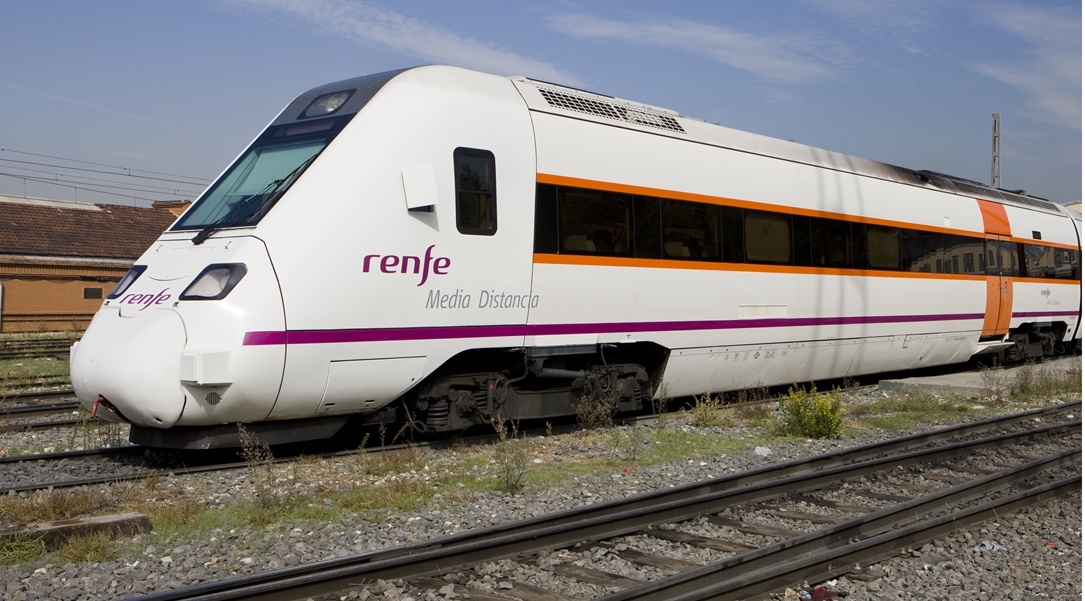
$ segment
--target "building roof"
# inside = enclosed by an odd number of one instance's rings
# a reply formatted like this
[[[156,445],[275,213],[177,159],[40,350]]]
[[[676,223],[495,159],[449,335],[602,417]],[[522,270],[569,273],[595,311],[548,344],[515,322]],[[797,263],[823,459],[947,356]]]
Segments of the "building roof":
[[[177,217],[168,210],[117,205],[81,203],[0,196],[0,254],[63,257],[105,258],[134,260],[142,254]]]

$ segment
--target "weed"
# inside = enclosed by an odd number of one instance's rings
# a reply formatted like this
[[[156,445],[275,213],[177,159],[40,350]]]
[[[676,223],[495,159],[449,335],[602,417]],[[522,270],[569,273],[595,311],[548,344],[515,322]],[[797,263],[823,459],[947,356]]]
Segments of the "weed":
[[[649,448],[652,438],[652,434],[651,430],[645,427],[632,426],[632,427],[616,429],[613,434],[612,442],[616,450],[619,459],[635,462],[638,458],[643,450]]]
[[[662,384],[657,394],[652,394],[651,390],[648,395],[651,400],[652,410],[653,415],[659,416],[665,414],[669,406],[670,400],[666,384]]]
[[[43,542],[40,538],[36,539],[28,538],[17,538],[0,541],[0,565],[11,565],[23,563],[31,561],[42,555],[45,551],[45,547]]]
[[[981,380],[989,398],[996,403],[1007,397],[1009,392],[1008,378],[1005,370],[1000,369],[997,361],[990,366],[984,365],[980,365],[980,372]]]
[[[499,439],[493,448],[494,456],[498,469],[498,477],[501,489],[508,493],[514,493],[522,487],[522,481],[527,470],[531,449],[527,440],[518,435],[518,431],[515,423],[510,421],[508,429],[502,417],[493,416],[491,424],[497,432]]]
[[[255,509],[253,513],[254,523],[265,523],[271,519],[276,512],[277,501],[275,495],[275,478],[273,461],[274,457],[268,445],[259,442],[258,438],[247,430],[242,423],[237,423],[241,445],[241,454],[248,466],[252,479],[252,487]]]
[[[1015,370],[1015,377],[1009,391],[1010,398],[1021,400],[1028,400],[1045,397],[1051,397],[1068,393],[1081,393],[1081,383],[1080,359],[1076,358],[1070,365],[1070,369],[1060,370],[1052,365],[1046,363],[1038,366],[1029,361]]]
[[[11,517],[22,522],[38,522],[62,520],[92,513],[101,505],[91,492],[59,491],[41,491],[33,496],[25,497],[6,495],[0,496],[0,514]]]
[[[842,405],[842,393],[838,388],[826,393],[818,393],[816,387],[812,386],[810,390],[790,388],[787,395],[780,400],[781,417],[777,428],[785,435],[808,438],[838,438],[843,431],[844,409]]]
[[[597,429],[611,426],[617,410],[616,405],[609,396],[601,396],[594,393],[584,392],[576,406],[577,421],[584,429]]]
[[[725,427],[733,425],[733,420],[725,408],[723,397],[706,392],[699,397],[695,397],[695,403],[690,412],[691,424],[702,427]]]
[[[81,563],[97,563],[115,560],[118,555],[108,535],[101,533],[84,536],[78,536],[71,538],[61,547],[57,550],[57,554],[64,562]]]

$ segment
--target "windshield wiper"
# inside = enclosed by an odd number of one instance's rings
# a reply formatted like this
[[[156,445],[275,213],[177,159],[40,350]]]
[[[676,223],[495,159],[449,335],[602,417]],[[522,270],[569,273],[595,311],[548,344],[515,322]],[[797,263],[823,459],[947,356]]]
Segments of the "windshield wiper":
[[[306,167],[316,159],[319,152],[305,161],[292,171],[282,178],[271,181],[260,191],[245,198],[225,215],[203,228],[191,240],[194,245],[200,245],[214,233],[222,229],[237,225],[244,219],[253,219],[265,213],[292,184]],[[253,212],[246,214],[245,210],[253,201],[261,196],[265,197]]]

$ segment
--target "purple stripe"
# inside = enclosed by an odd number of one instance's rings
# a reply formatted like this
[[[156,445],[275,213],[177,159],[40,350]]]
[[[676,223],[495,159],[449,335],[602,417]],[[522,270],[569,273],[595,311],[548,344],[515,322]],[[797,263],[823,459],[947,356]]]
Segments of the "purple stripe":
[[[1078,316],[1078,311],[1055,311],[1053,312],[1045,311],[1039,312],[1016,312],[1012,313],[1012,317],[1020,317],[1024,318],[1033,317],[1056,316]]]
[[[950,314],[804,318],[779,318],[705,321],[643,322],[614,323],[469,326],[337,330],[299,330],[287,332],[248,332],[244,339],[244,345],[295,344],[311,344],[357,342],[424,340],[459,338],[479,338],[582,334],[715,330],[761,328],[928,322],[937,321],[979,320],[985,318],[983,313],[968,314]]]

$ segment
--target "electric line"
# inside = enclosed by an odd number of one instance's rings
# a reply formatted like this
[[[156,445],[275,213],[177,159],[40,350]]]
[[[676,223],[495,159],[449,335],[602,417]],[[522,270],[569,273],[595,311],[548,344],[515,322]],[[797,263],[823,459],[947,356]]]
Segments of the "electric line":
[[[14,175],[0,172],[0,176],[11,177],[13,178],[33,181],[37,183],[43,183],[75,190],[80,190],[136,200],[142,200],[155,203],[154,199],[125,194],[121,194],[113,192],[63,184],[55,181],[47,179],[30,177],[23,175]]]
[[[17,170],[56,176],[72,183],[89,183],[93,185],[99,185],[92,182],[104,182],[110,184],[116,184],[116,181],[102,178],[96,178],[88,176],[74,176],[56,172],[20,167],[15,167]],[[151,185],[147,184],[140,188],[123,188],[128,189],[162,194],[193,195],[198,194],[198,191],[187,190]],[[29,175],[26,177],[41,177],[37,176]],[[18,174],[8,174],[11,175],[20,175]]]
[[[120,177],[129,177],[162,181],[192,185],[199,185],[197,183],[171,179],[148,176],[118,173],[107,171],[46,163],[0,158],[0,162],[16,163],[50,167],[77,171],[81,171],[112,175]]]
[[[164,175],[196,180],[205,184],[209,183],[209,180],[203,178],[155,171],[118,166],[88,161],[79,160],[43,154],[0,148],[0,152],[9,152],[26,155],[60,160],[106,167],[125,170],[130,172],[135,171],[160,175]]]

